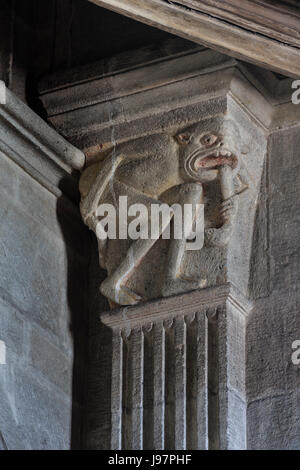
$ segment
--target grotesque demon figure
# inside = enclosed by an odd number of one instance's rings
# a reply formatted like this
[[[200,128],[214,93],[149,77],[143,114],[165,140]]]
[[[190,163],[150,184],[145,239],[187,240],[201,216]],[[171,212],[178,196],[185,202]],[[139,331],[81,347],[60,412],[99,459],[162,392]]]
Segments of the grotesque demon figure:
[[[206,189],[212,184],[219,188],[220,199],[213,202],[220,222],[215,226],[209,225],[205,228],[204,241],[206,246],[225,246],[230,240],[238,207],[239,182],[240,150],[240,137],[237,125],[222,116],[194,124],[173,134],[169,132],[144,137],[119,145],[102,162],[92,165],[86,169],[81,178],[81,210],[85,223],[97,233],[97,223],[99,223],[98,207],[105,203],[112,203],[117,209],[119,196],[127,196],[129,204],[141,203],[149,206],[154,203],[173,205],[174,203],[182,205],[189,203],[195,205],[204,203]],[[172,223],[173,212],[170,211],[168,219],[160,226],[156,237],[133,240],[98,240],[100,263],[108,272],[108,276],[101,285],[101,292],[114,304],[131,305],[143,300],[139,294],[128,287],[128,282],[142,261],[161,236],[167,225]],[[175,289],[169,289],[171,284],[177,282],[185,285],[186,290],[199,289],[199,281],[186,278],[182,269],[182,261],[185,251],[187,240],[171,239],[169,243],[167,261],[161,285],[161,294],[166,295]]]

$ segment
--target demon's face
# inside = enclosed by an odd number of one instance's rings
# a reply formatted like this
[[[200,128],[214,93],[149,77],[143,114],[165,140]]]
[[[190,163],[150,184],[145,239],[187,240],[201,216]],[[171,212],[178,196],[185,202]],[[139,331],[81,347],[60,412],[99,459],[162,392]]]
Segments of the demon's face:
[[[201,183],[212,181],[217,177],[220,167],[226,165],[230,167],[234,170],[238,169],[240,148],[240,136],[236,125],[232,121],[219,118],[211,120],[200,122],[180,132],[176,137],[177,141],[180,146],[180,153],[181,169],[184,178],[192,179]]]

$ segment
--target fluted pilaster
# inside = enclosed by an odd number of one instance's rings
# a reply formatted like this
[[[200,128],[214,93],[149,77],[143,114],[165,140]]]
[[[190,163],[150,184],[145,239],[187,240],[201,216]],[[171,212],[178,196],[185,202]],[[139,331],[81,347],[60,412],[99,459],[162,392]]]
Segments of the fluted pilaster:
[[[207,289],[129,308],[125,308],[103,315],[101,320],[113,330],[112,351],[112,408],[111,445],[112,449],[186,449],[233,448],[238,440],[240,446],[245,439],[244,400],[244,374],[240,372],[244,366],[244,354],[245,316],[250,308],[249,304],[242,304],[227,284],[219,288]],[[240,420],[231,419],[236,413],[240,414]]]

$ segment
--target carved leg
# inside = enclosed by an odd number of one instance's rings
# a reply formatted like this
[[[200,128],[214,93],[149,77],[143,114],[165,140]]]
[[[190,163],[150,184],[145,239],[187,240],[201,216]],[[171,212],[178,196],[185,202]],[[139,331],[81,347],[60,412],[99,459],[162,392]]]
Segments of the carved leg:
[[[198,279],[187,279],[182,271],[182,261],[186,249],[187,241],[183,236],[182,239],[172,239],[170,243],[167,266],[164,285],[162,291],[164,296],[172,295],[176,291],[181,288],[178,286],[181,285],[184,289],[188,288],[192,290],[200,287]],[[195,221],[198,214],[196,210],[196,204],[200,204],[203,203],[203,190],[202,185],[195,183],[187,183],[180,188],[180,204],[183,209],[185,204],[191,204],[193,207],[193,218],[189,221],[190,225],[185,227],[186,234],[192,232]]]
[[[164,218],[159,231],[158,232],[158,238],[143,240],[145,239],[140,239],[132,243],[124,259],[112,275],[105,279],[101,285],[100,290],[102,294],[118,304],[123,305],[133,305],[140,301],[141,297],[129,289],[124,285],[129,278],[140,263],[170,223],[174,213],[170,210],[170,215]],[[156,200],[157,205],[161,203]]]

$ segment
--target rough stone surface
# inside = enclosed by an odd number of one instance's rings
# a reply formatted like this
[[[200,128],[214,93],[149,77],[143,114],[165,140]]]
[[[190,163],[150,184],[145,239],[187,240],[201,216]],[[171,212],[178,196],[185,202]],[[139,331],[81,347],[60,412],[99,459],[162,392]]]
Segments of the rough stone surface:
[[[0,121],[2,149],[10,147],[10,154],[0,151],[0,194],[1,198],[0,247],[0,340],[6,344],[6,364],[0,365],[0,447],[11,449],[67,449],[78,446],[81,430],[79,417],[82,410],[82,398],[84,345],[82,338],[85,322],[81,319],[86,309],[87,264],[89,259],[89,238],[80,219],[79,212],[73,201],[60,188],[58,175],[51,166],[45,167],[43,185],[39,176],[45,155],[44,150],[50,148],[31,144],[39,133],[22,134],[22,126],[31,112],[24,115],[17,109],[19,125],[17,129],[11,124],[8,132],[4,133],[6,104],[2,104]],[[38,129],[42,138],[43,126]],[[18,151],[22,156],[18,165]],[[55,141],[60,142],[60,135]],[[57,186],[53,184],[56,178]]]
[[[249,303],[228,286],[200,290],[130,308],[125,308],[101,315],[103,323],[112,329],[111,434],[111,449],[246,449],[247,444],[245,378],[245,343],[246,319],[251,309]]]
[[[131,139],[125,142],[117,131],[121,122],[117,115],[102,124],[110,127],[111,140],[115,145],[107,152],[100,152],[89,160],[80,180],[81,200],[81,211],[84,221],[98,235],[100,263],[108,272],[108,278],[101,284],[101,291],[113,304],[128,305],[195,289],[218,285],[231,280],[244,293],[249,295],[257,266],[251,270],[252,234],[257,217],[257,202],[261,190],[267,139],[261,127],[253,123],[248,108],[241,107],[237,99],[229,95],[228,89],[234,82],[236,71],[224,56],[203,50],[169,60],[160,67],[153,65],[154,79],[144,90],[139,81],[131,83],[132,74],[140,77],[146,72],[143,68],[116,75],[111,80],[103,78],[89,84],[78,84],[67,90],[69,94],[67,101],[56,89],[42,97],[45,103],[55,114],[55,100],[63,107],[69,106],[62,115],[54,116],[53,123],[59,126],[56,118],[65,120],[66,130],[72,132],[74,127],[70,125],[80,111],[84,120],[90,120],[89,110],[96,113],[101,105],[115,106],[118,78],[128,94],[128,105],[118,111],[122,121],[132,121],[134,130]],[[176,215],[169,213],[169,219],[157,224],[158,233],[149,240],[150,227],[153,222],[152,205],[164,204],[204,205],[204,243],[196,250],[189,250],[185,239],[179,242],[172,235]],[[139,223],[147,226],[148,240],[120,240],[118,218],[124,222],[128,213],[121,209],[120,197],[126,197],[126,207],[136,204],[144,204],[145,212],[139,214]],[[115,207],[117,218],[115,240],[109,235],[106,241],[101,240],[100,229],[101,207],[105,203]],[[106,80],[111,89],[112,101],[93,103],[92,98],[99,81],[105,88]],[[150,118],[150,108],[153,115],[163,115],[164,122],[156,121],[161,130],[151,128],[146,131],[145,121]],[[244,83],[238,75],[237,81],[243,85],[243,99],[257,92],[250,83]],[[85,108],[77,101],[80,89],[87,86],[86,103],[90,98],[89,107]],[[88,146],[93,129],[87,123],[83,146]],[[170,228],[171,241],[159,239],[166,228]],[[103,128],[99,136],[99,150],[103,144]],[[190,54],[201,68],[196,70]],[[147,102],[142,111],[137,110],[138,105]],[[201,217],[194,208],[194,221]],[[176,96],[177,105],[169,99]],[[128,224],[134,221],[133,217],[128,217]],[[203,87],[199,93],[199,80]]]
[[[299,175],[300,126],[276,132],[270,137],[268,161],[268,212],[267,219],[269,234],[268,248],[270,267],[270,295],[258,302],[249,321],[247,337],[247,353],[248,445],[249,449],[300,449],[299,439],[300,420],[299,396],[300,372],[299,366],[292,364],[292,342],[300,338],[299,307],[299,214],[300,210],[299,201],[300,180]]]
[[[185,204],[193,205],[194,210],[193,219],[200,225],[199,217],[196,213],[195,204],[205,205],[204,219],[205,232],[197,235],[198,249],[189,251],[189,243],[182,234],[182,241],[174,240],[160,244],[159,237],[169,225],[172,233],[176,220],[176,212],[164,217],[162,224],[156,221],[157,239],[151,232],[151,239],[140,240],[129,245],[127,240],[111,240],[109,234],[107,242],[99,241],[99,255],[101,265],[107,269],[109,276],[101,286],[101,292],[115,303],[125,305],[152,298],[171,295],[200,287],[207,287],[223,281],[227,278],[221,263],[225,266],[226,248],[232,237],[235,227],[240,197],[239,194],[248,189],[248,172],[250,171],[253,180],[260,177],[259,172],[251,171],[251,167],[260,166],[251,162],[251,155],[247,155],[248,169],[242,161],[240,150],[242,143],[238,126],[232,121],[222,117],[201,122],[180,131],[179,135],[175,136],[164,134],[151,136],[135,141],[127,146],[121,146],[108,156],[103,165],[94,169],[90,166],[81,178],[82,199],[81,206],[82,216],[89,227],[99,234],[98,211],[100,204],[110,204],[116,208],[117,216],[125,220],[127,213],[122,211],[119,197],[126,197],[126,208],[133,204],[144,204],[146,215],[142,214],[139,220],[139,224],[147,223],[146,236],[150,237],[150,228],[154,222],[153,206],[159,207],[162,203],[179,205],[184,215]],[[251,196],[243,200],[244,205],[248,203],[248,220],[251,209]],[[246,223],[241,214],[236,224],[246,227]],[[263,161],[263,147],[257,151]],[[249,226],[240,238],[244,239],[249,230]],[[200,235],[205,236],[204,247],[203,240],[199,241]],[[193,223],[188,229],[188,234],[192,229]],[[156,283],[152,279],[155,271]],[[247,257],[244,243],[244,257]],[[179,140],[188,138],[189,142]]]
[[[86,443],[89,448],[186,448],[236,449],[299,448],[298,368],[291,363],[292,343],[299,335],[297,284],[298,280],[297,236],[298,185],[296,172],[298,167],[300,108],[290,103],[291,82],[264,71],[200,50],[139,68],[129,66],[128,71],[98,74],[93,69],[90,83],[78,70],[72,87],[70,77],[55,77],[52,91],[50,77],[42,98],[53,124],[86,151],[87,167],[81,179],[82,212],[86,222],[93,230],[93,212],[101,199],[101,185],[107,180],[112,197],[118,195],[116,181],[119,176],[129,193],[128,186],[134,184],[134,197],[143,185],[146,194],[169,177],[169,166],[160,155],[168,159],[167,145],[161,147],[157,142],[170,142],[173,137],[184,135],[189,125],[202,124],[208,117],[221,116],[232,119],[239,129],[242,159],[250,185],[239,197],[239,209],[225,257],[214,247],[214,256],[205,256],[205,246],[193,256],[191,273],[202,269],[210,279],[210,285],[221,288],[227,280],[243,295],[244,303],[253,302],[253,309],[247,307],[245,316],[241,311],[241,301],[226,304],[217,317],[208,312],[208,322],[198,335],[196,326],[191,330],[194,314],[203,311],[192,304],[195,295],[206,296],[207,288],[158,301],[125,308],[102,315],[102,320],[111,330],[98,326],[91,342],[94,372],[106,367],[99,375],[91,373],[88,384],[91,405],[87,421]],[[161,289],[162,252],[154,252],[137,267],[137,283],[128,284],[130,288],[146,286],[153,290],[148,298],[161,297],[161,291],[154,293],[155,283]],[[119,240],[104,254],[99,243],[100,262],[111,274],[119,263]],[[177,160],[176,143],[170,148],[175,168]],[[162,173],[156,173],[153,155],[157,155]],[[111,157],[114,163],[111,175],[106,166]],[[104,276],[94,276],[94,283],[102,281]],[[99,298],[95,297],[98,304],[97,313],[103,306]],[[213,190],[213,207],[219,207]],[[148,272],[152,275],[146,284],[144,274]],[[213,276],[217,266],[221,276]],[[211,299],[206,299],[206,308],[210,305]],[[110,430],[111,441],[106,440]]]
[[[155,66],[138,68],[132,56],[130,74],[114,69],[104,77],[92,77],[90,85],[80,83],[80,70],[75,73],[77,83],[67,95],[68,84],[63,83],[52,93],[48,83],[44,99],[49,105],[51,121],[88,151],[88,163],[98,165],[118,143],[141,148],[137,143],[146,142],[148,149],[159,135],[175,136],[189,126],[212,116],[229,116],[240,129],[242,158],[246,164],[249,187],[240,197],[239,211],[219,279],[211,281],[219,286],[114,311],[100,316],[109,307],[98,291],[105,274],[98,267],[96,240],[90,265],[90,241],[73,203],[77,201],[74,187],[77,183],[65,157],[63,162],[46,145],[53,132],[35,145],[32,133],[26,134],[24,124],[20,128],[1,104],[0,173],[0,340],[6,343],[6,364],[0,366],[0,449],[66,449],[76,446],[82,434],[83,447],[93,449],[122,448],[299,449],[299,368],[291,362],[292,341],[299,339],[299,232],[299,107],[289,104],[290,82],[204,50],[193,52],[194,63],[183,55],[175,60],[172,68],[160,58]],[[86,387],[83,429],[79,420],[84,396],[83,383]],[[102,83],[104,89],[97,104],[92,99]],[[210,276],[214,271],[211,257],[204,267]],[[86,362],[84,338],[90,342]],[[87,93],[81,102],[81,91],[86,86]],[[108,93],[115,106],[104,99]],[[83,80],[89,81],[86,69]],[[60,115],[59,106],[66,106]],[[227,279],[234,287],[224,284]]]

